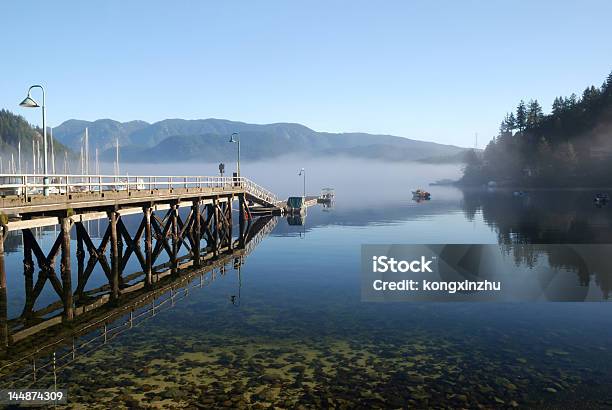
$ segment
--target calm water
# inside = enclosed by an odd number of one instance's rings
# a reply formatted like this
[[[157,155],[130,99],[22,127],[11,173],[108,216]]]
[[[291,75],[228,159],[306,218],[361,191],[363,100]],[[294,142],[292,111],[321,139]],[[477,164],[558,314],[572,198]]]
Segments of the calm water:
[[[360,299],[360,245],[366,243],[612,243],[612,208],[594,208],[590,191],[540,191],[518,198],[509,193],[464,192],[450,187],[431,187],[432,201],[413,203],[410,194],[416,183],[408,178],[393,179],[377,192],[374,180],[352,180],[348,171],[326,185],[335,186],[338,199],[333,209],[311,208],[303,226],[293,226],[281,217],[272,233],[247,257],[239,275],[234,269],[204,288],[190,291],[189,296],[87,355],[80,356],[57,374],[57,387],[69,389],[70,402],[88,406],[131,406],[268,407],[438,407],[611,407],[612,307],[604,303],[364,303]],[[9,314],[18,315],[22,305],[22,274],[9,277]],[[22,255],[9,254],[9,266],[18,274]],[[588,280],[606,295],[605,278],[592,276]],[[52,289],[46,289],[41,302],[52,297]],[[554,259],[540,256],[542,263],[554,265]],[[20,247],[20,237],[13,237],[15,251]],[[359,187],[369,192],[360,202]],[[38,384],[53,384],[52,377]]]

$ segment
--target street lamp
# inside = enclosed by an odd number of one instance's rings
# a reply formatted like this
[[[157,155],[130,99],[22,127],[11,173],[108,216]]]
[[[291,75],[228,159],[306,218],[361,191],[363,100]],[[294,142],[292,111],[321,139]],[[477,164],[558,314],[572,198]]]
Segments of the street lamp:
[[[298,175],[301,176],[303,175],[303,193],[304,199],[305,201],[306,195],[306,172],[304,168],[301,168],[301,169]]]
[[[240,177],[240,140],[238,139],[234,139],[234,136],[238,137],[238,133],[232,133],[229,142],[232,143],[237,143],[237,176]]]
[[[21,107],[32,108],[42,108],[42,122],[43,133],[44,167],[43,188],[43,192],[44,196],[49,196],[49,188],[48,165],[47,150],[48,152],[47,143],[46,113],[45,94],[45,88],[41,85],[32,85],[28,90],[27,97],[19,104]],[[42,107],[31,97],[31,90],[34,88],[40,88],[42,92]]]

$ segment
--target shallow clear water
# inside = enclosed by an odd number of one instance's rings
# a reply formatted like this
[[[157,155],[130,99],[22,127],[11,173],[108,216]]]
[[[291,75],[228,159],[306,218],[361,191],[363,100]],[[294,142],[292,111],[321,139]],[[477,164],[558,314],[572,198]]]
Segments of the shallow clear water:
[[[360,274],[360,246],[365,243],[609,243],[612,238],[612,209],[593,207],[590,191],[541,191],[518,198],[507,192],[465,192],[449,187],[431,187],[432,201],[417,203],[411,200],[410,186],[396,186],[379,195],[372,191],[361,204],[353,190],[336,185],[337,199],[334,209],[310,208],[304,226],[291,226],[281,217],[273,232],[247,257],[239,273],[232,269],[202,289],[194,288],[187,297],[86,355],[80,356],[57,374],[57,386],[69,389],[70,403],[85,405],[157,406],[278,407],[477,407],[563,407],[612,406],[610,361],[612,357],[612,328],[611,305],[601,303],[361,303]],[[18,314],[23,301],[17,289],[22,278],[17,275],[9,276],[9,313]],[[18,272],[21,256],[17,252],[8,256],[10,268]],[[38,383],[53,384],[52,377]]]

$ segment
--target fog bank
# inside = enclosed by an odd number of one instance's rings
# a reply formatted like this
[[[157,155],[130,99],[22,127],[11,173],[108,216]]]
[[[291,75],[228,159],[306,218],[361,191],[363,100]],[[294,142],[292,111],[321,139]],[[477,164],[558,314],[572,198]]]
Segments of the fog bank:
[[[254,162],[240,161],[242,175],[271,190],[282,198],[299,195],[303,193],[303,178],[297,175],[302,167],[306,169],[306,186],[308,195],[317,195],[323,187],[335,188],[338,199],[346,205],[351,201],[374,202],[381,198],[389,199],[410,194],[410,191],[420,187],[431,190],[433,194],[437,189],[441,194],[445,191],[436,187],[429,187],[428,183],[447,178],[456,179],[460,177],[461,164],[428,164],[408,162],[385,162],[343,158],[305,159],[287,157],[271,161]],[[132,175],[219,175],[218,163],[187,163],[147,164],[134,163],[122,164],[121,173]],[[226,175],[230,175],[236,168],[236,163],[226,163]]]

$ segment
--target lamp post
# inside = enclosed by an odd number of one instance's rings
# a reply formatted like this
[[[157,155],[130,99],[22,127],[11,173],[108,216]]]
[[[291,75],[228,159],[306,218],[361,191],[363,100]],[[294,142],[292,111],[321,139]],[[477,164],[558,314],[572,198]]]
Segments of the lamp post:
[[[235,139],[234,136],[238,137],[238,133],[232,133],[229,142],[232,143],[237,143],[237,176],[240,177],[240,141],[239,139]]]
[[[45,88],[41,85],[32,85],[28,90],[27,97],[19,104],[21,107],[32,108],[42,108],[42,116],[43,138],[44,161],[43,192],[44,196],[49,196],[49,192],[48,161],[48,150],[46,120],[46,103]],[[42,107],[31,97],[31,90],[34,88],[40,88],[42,92]]]
[[[304,199],[305,201],[306,195],[306,173],[305,168],[301,168],[301,169],[298,175],[301,176],[303,176],[303,193]]]

